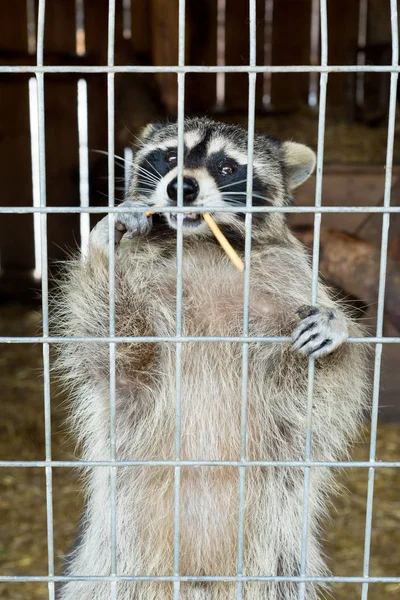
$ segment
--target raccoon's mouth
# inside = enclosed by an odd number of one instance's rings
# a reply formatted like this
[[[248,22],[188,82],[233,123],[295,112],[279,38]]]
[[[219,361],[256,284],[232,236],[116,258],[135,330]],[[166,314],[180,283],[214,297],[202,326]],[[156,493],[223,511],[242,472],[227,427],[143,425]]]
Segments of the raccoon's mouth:
[[[203,221],[200,213],[183,213],[183,218],[182,223],[184,228],[195,228],[202,225]],[[177,214],[176,213],[168,215],[168,217],[170,222],[173,227],[177,229]]]

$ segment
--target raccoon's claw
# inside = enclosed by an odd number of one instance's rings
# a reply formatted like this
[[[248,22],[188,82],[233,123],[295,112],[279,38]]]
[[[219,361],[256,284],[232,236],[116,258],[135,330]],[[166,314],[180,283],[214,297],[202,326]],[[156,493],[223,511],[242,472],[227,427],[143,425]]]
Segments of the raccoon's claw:
[[[152,225],[152,218],[146,216],[145,212],[129,212],[125,213],[118,213],[116,216],[115,228],[116,226],[116,237],[119,241],[122,239],[131,239],[136,236],[143,236],[149,233]],[[132,201],[128,200],[118,206],[133,209],[137,207],[143,207],[143,205],[136,204]]]
[[[303,306],[298,309],[297,313],[301,321],[292,334],[292,349],[306,356],[310,356],[317,358],[330,353],[343,343],[348,337],[348,331],[346,319],[340,312],[322,307],[312,306]]]

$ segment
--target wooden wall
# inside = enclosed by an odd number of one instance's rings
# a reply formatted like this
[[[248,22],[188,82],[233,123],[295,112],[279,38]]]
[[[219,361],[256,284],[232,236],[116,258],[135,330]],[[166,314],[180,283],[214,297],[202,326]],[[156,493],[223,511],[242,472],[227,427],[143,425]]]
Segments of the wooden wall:
[[[77,74],[55,74],[45,76],[46,168],[48,206],[79,205],[79,175],[77,119]],[[24,206],[32,204],[32,189],[28,87],[29,75],[4,75],[0,76],[0,163],[2,167],[2,192],[0,201],[3,206]],[[122,0],[117,0],[116,35],[116,64],[171,65],[177,64],[178,0],[132,0],[132,39],[124,40],[122,34]],[[75,51],[75,1],[46,0],[45,64],[106,65],[108,0],[85,0],[86,54],[79,57]],[[135,136],[148,121],[165,117],[175,117],[177,108],[177,83],[175,74],[143,75],[116,75],[115,81],[116,111],[116,153],[121,154],[125,145],[135,142]],[[310,38],[311,0],[275,0],[272,48],[272,64],[310,64]],[[1,290],[9,292],[18,288],[15,283],[31,277],[34,261],[33,219],[31,215],[2,215],[0,220]],[[216,65],[217,0],[187,0],[186,64]],[[328,0],[329,64],[350,64],[354,62],[357,42],[359,0]],[[0,5],[0,64],[34,64],[35,57],[27,54],[26,0],[1,0]],[[249,60],[248,0],[227,0],[226,25],[226,65],[247,65]],[[89,148],[107,150],[107,95],[105,74],[92,74],[85,77],[88,85],[89,125]],[[306,106],[309,81],[308,73],[272,75],[272,108],[278,112],[293,111]],[[215,109],[215,74],[188,74],[186,78],[186,114],[212,114]],[[51,262],[64,257],[64,248],[71,242],[71,232],[79,242],[79,217],[75,215],[49,215],[48,220],[48,253]],[[248,74],[228,74],[226,78],[226,110],[236,115],[247,113]],[[107,205],[107,181],[100,177],[106,175],[106,158],[90,152],[90,175],[91,203]],[[344,114],[347,100],[348,76],[331,74],[328,87],[328,106]],[[369,37],[390,41],[389,15],[382,9],[379,0],[371,0],[373,15],[379,25],[377,33],[370,22]],[[257,64],[264,65],[264,0],[257,0]],[[257,80],[257,110],[263,115],[262,92],[262,74]],[[22,289],[31,288],[23,283]]]

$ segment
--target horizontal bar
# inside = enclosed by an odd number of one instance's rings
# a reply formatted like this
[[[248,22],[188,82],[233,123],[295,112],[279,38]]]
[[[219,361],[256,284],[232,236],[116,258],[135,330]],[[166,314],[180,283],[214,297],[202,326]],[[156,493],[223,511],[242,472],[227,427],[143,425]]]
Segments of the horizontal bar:
[[[124,336],[119,337],[115,336],[101,337],[41,337],[37,336],[25,337],[0,336],[0,344],[5,343],[9,344],[14,343],[86,343],[150,343],[167,342],[174,343],[181,342],[185,343],[198,342],[248,343],[257,342],[272,342],[282,343],[291,341],[291,337],[267,336],[203,336],[136,336]],[[345,341],[351,343],[400,343],[400,337],[350,337]]]
[[[400,72],[400,66],[394,65],[332,65],[328,66],[316,65],[262,66],[202,66],[198,65],[178,66],[157,66],[143,65],[139,66],[127,65],[114,66],[98,65],[75,65],[67,66],[63,65],[49,66],[27,65],[21,66],[5,65],[0,67],[0,73],[10,74],[41,73],[49,74],[54,73],[133,73],[244,73],[309,73],[313,72],[322,73],[349,73],[366,72],[383,73]]]
[[[81,468],[106,467],[114,466],[121,467],[139,467],[143,466],[160,467],[174,467],[178,466],[183,467],[219,467],[223,466],[230,467],[297,467],[302,468],[306,467],[345,468],[400,468],[400,461],[317,461],[307,460],[297,461],[293,460],[275,461],[262,461],[243,460],[238,461],[226,460],[146,460],[84,461],[79,460],[73,461],[58,461],[54,460],[50,461],[3,461],[0,461],[0,468],[35,468],[50,467],[73,468],[77,467]]]
[[[207,212],[230,213],[341,213],[400,213],[400,206],[336,206],[323,206],[319,207],[313,206],[256,206],[250,207],[244,206],[207,207]],[[148,212],[150,206],[136,207],[130,210],[125,207],[118,206],[110,207],[94,207],[96,206],[84,207],[79,206],[63,207],[58,206],[50,207],[36,207],[32,206],[20,207],[11,207],[0,207],[0,214],[4,213],[11,214],[42,213],[52,213],[56,214],[63,213],[87,213],[102,214],[136,212]],[[188,212],[203,213],[206,207],[202,206],[192,206],[172,207],[157,207],[157,213],[183,213]]]
[[[359,576],[278,576],[234,576],[130,576],[126,575],[110,576],[89,576],[81,575],[77,576],[0,576],[0,582],[6,582],[10,583],[19,582],[60,582],[77,581],[100,582],[116,582],[121,581],[144,582],[238,582],[288,582],[343,583],[400,583],[400,577],[380,576],[363,577]]]

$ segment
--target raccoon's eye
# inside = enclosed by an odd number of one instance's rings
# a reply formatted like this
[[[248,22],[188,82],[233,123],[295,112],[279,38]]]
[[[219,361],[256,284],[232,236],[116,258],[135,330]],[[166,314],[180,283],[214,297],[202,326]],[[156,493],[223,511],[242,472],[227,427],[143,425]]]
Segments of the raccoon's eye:
[[[231,175],[235,172],[237,168],[236,164],[230,161],[225,160],[225,161],[220,162],[218,165],[218,169],[221,174],[225,176],[227,175]]]
[[[175,151],[170,151],[166,153],[165,157],[165,161],[170,164],[176,162],[177,160],[177,152]]]

